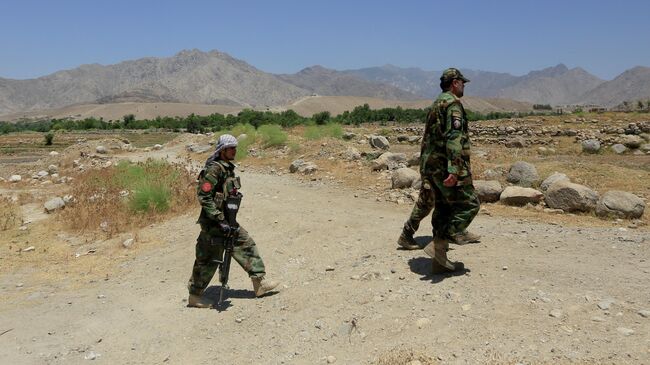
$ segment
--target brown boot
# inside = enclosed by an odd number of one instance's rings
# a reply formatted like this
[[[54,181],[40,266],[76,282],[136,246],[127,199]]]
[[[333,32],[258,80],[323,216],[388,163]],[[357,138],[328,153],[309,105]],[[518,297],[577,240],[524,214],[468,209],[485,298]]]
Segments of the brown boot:
[[[280,284],[277,282],[268,280],[263,277],[253,277],[251,278],[253,285],[253,289],[256,297],[260,297],[268,293]]]
[[[463,231],[463,232],[457,234],[451,237],[451,242],[459,245],[463,245],[473,243],[479,243],[482,236],[467,231]]]
[[[397,244],[406,250],[416,250],[420,249],[420,247],[417,243],[413,237],[413,235],[405,231],[403,231],[399,237]]]
[[[214,302],[208,298],[203,297],[202,295],[190,294],[188,300],[188,307],[201,308],[213,308],[214,306]]]
[[[432,269],[434,274],[438,274],[443,273],[452,272],[463,269],[462,263],[454,263],[448,260],[447,253],[449,245],[448,239],[434,238],[434,241],[428,244],[424,249],[425,253],[426,253],[433,258],[432,263]]]

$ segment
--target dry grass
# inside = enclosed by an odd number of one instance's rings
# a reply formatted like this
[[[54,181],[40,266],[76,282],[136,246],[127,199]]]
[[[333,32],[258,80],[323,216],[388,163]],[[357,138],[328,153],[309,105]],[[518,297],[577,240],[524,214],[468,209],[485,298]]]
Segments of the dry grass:
[[[66,228],[76,231],[93,232],[99,230],[110,237],[116,234],[162,220],[183,212],[196,203],[194,176],[182,165],[163,162],[155,162],[150,160],[144,163],[133,165],[136,171],[129,166],[120,165],[105,169],[87,171],[77,176],[72,192],[74,204],[59,215]],[[166,194],[160,198],[158,192]]]
[[[23,220],[18,203],[12,199],[8,197],[0,197],[0,231],[6,231],[17,227],[23,223]]]

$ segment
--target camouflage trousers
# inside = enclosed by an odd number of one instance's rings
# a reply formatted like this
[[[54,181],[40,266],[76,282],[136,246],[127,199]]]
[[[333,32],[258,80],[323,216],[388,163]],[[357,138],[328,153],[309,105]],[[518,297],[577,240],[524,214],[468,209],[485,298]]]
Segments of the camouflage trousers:
[[[451,187],[447,187],[443,185],[442,179],[432,179],[432,183],[424,179],[420,190],[418,199],[404,228],[412,234],[418,230],[421,221],[433,210],[431,221],[433,229],[433,237],[450,237],[467,229],[470,224],[480,209],[480,204],[472,183],[459,186]]]
[[[188,283],[188,289],[191,294],[200,294],[207,288],[215,273],[219,265],[215,260],[222,260],[224,249],[224,243],[225,237],[217,233],[217,229],[213,228],[201,227],[203,228],[197,239],[196,249],[195,247],[196,258],[194,263],[191,277]],[[247,272],[250,277],[261,277],[265,275],[265,266],[255,243],[246,230],[240,227],[239,237],[235,243],[232,258]]]

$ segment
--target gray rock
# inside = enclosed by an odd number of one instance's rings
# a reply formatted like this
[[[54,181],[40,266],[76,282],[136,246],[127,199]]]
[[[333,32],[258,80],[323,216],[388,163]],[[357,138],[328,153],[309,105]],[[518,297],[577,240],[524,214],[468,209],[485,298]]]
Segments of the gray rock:
[[[620,137],[620,143],[621,143],[626,147],[633,149],[639,148],[644,141],[640,136],[636,135],[625,135]]]
[[[557,309],[554,309],[550,311],[549,316],[556,318],[561,318],[563,316],[563,312],[561,310]]]
[[[133,245],[135,241],[133,238],[129,238],[122,242],[122,246],[126,248],[130,248]]]
[[[56,174],[58,171],[58,166],[52,164],[48,166],[48,170],[49,174]]]
[[[650,143],[644,143],[646,144],[642,144],[639,148],[639,150],[646,153],[650,152]]]
[[[503,190],[500,182],[495,180],[486,181],[484,180],[474,180],[474,186],[479,199],[482,202],[494,202],[498,201]]]
[[[488,169],[483,172],[483,177],[487,180],[497,180],[504,176],[504,171],[500,169]]]
[[[290,172],[294,173],[298,172],[304,174],[311,174],[317,171],[319,167],[315,164],[311,162],[305,162],[304,160],[300,159],[292,162],[289,168]]]
[[[11,175],[9,179],[9,182],[14,183],[21,181],[22,179],[21,175]]]
[[[152,150],[160,150],[162,149],[162,145],[158,144],[155,144],[152,148]]]
[[[539,181],[539,176],[536,169],[534,165],[523,161],[518,161],[513,164],[510,169],[507,176],[507,181],[519,186],[524,187],[530,187]]]
[[[601,310],[609,310],[611,306],[611,305],[615,303],[615,300],[610,298],[606,299],[605,299],[599,302],[597,305]]]
[[[371,165],[372,171],[383,170],[393,170],[400,167],[405,167],[406,163],[406,155],[403,153],[397,153],[385,152],[376,159],[372,161]]]
[[[420,152],[415,152],[417,153],[412,154],[408,160],[407,162],[407,166],[418,166],[419,168],[420,162]]]
[[[620,144],[615,144],[611,146],[611,150],[617,154],[621,154],[628,150],[627,149],[624,145]]]
[[[550,208],[557,209],[561,209],[566,212],[577,212],[575,211],[588,212],[594,210],[599,197],[597,192],[585,186],[565,181],[558,181],[550,186],[546,192],[545,201]]]
[[[290,172],[293,173],[297,172],[299,167],[306,163],[305,162],[305,161],[301,159],[297,159],[299,160],[295,160],[290,164],[289,169]]]
[[[593,154],[598,153],[601,147],[601,144],[599,140],[595,139],[589,139],[582,142],[582,151],[586,153],[589,153]]]
[[[385,150],[389,149],[390,145],[386,137],[382,136],[373,135],[369,137],[369,139],[370,145],[375,148],[377,148]]]
[[[96,152],[100,154],[106,154],[108,153],[108,149],[104,146],[100,146],[102,145],[96,147]]]
[[[54,211],[59,209],[63,209],[65,207],[65,203],[63,199],[60,197],[56,197],[52,199],[51,199],[44,204],[44,208],[47,213],[50,213]]]
[[[506,187],[500,195],[500,201],[507,205],[521,206],[525,205],[529,203],[535,204],[540,202],[544,195],[539,191],[531,188],[527,188],[515,186]]]
[[[623,327],[619,327],[615,330],[621,334],[625,336],[629,336],[635,333],[635,331],[631,329]]]
[[[189,144],[186,146],[186,150],[193,153],[203,153],[208,151],[212,149],[212,146],[210,145],[203,145]]]
[[[55,151],[51,151],[49,154],[49,155],[54,157],[59,156],[59,152]]]
[[[551,185],[557,182],[562,181],[569,181],[570,183],[570,179],[564,173],[554,172],[541,183],[540,188],[541,192],[546,192]]]
[[[608,191],[599,199],[596,205],[596,215],[603,217],[610,216],[621,218],[631,218],[629,219],[639,218],[643,215],[645,207],[645,203],[642,199],[631,193],[620,191]]]
[[[355,161],[360,159],[361,158],[361,154],[356,148],[352,147],[348,147],[346,151],[343,154],[344,159],[348,160],[349,161]]]
[[[351,140],[357,137],[358,136],[354,133],[350,132],[344,132],[342,138],[345,140]]]
[[[416,182],[419,177],[419,173],[407,167],[403,167],[405,168],[400,168],[394,171],[391,176],[392,186],[393,189],[398,189],[410,187]]]
[[[506,148],[522,148],[526,147],[526,140],[522,137],[518,136],[507,140],[505,144]]]
[[[645,318],[649,318],[650,316],[650,310],[639,310],[637,313],[641,316]]]

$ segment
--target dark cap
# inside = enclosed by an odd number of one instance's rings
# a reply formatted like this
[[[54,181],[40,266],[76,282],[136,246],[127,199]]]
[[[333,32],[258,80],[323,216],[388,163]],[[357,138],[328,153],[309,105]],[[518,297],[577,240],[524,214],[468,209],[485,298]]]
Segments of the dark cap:
[[[460,71],[458,69],[454,68],[448,68],[443,72],[441,78],[440,76],[440,80],[444,82],[452,80],[457,79],[464,81],[466,83],[470,82],[470,80],[464,77]]]

